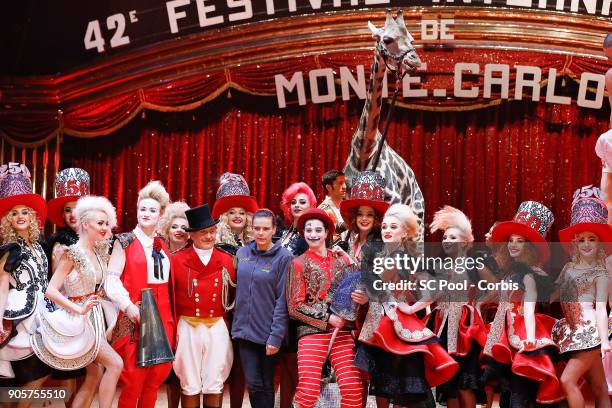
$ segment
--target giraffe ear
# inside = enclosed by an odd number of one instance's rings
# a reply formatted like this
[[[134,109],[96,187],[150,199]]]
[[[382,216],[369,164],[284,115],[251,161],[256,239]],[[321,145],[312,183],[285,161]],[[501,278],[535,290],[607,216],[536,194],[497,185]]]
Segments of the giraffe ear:
[[[369,21],[368,22],[368,27],[372,33],[372,37],[374,38],[378,41],[380,41],[380,37],[379,30],[374,24]]]

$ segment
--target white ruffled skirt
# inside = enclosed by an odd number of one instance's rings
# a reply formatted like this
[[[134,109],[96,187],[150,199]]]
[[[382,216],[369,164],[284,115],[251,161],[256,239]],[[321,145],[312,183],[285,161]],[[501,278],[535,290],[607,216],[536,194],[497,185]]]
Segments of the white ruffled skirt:
[[[97,356],[101,343],[112,331],[117,314],[116,307],[109,301],[105,299],[100,299],[100,304],[93,308],[85,315],[74,314],[63,309],[58,309],[52,312],[41,310],[36,316],[34,324],[34,331],[30,338],[32,348],[40,360],[51,367],[59,370],[68,371],[75,370],[85,367],[93,362]]]

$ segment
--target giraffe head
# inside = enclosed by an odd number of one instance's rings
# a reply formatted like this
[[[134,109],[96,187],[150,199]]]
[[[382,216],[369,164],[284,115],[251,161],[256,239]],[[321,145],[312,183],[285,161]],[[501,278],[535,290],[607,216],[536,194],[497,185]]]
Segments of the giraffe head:
[[[377,46],[388,66],[392,69],[397,70],[401,65],[404,69],[413,70],[420,66],[421,62],[412,43],[415,40],[407,30],[404,20],[402,11],[398,10],[396,19],[392,18],[391,9],[387,9],[385,25],[381,28],[377,28],[374,24],[368,21],[368,26],[372,32],[373,38],[377,39]]]

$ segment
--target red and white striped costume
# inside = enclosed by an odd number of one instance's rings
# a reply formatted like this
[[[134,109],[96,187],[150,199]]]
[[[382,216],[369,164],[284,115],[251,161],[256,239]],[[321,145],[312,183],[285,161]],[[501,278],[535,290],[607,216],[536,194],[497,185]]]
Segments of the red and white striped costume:
[[[331,314],[328,310],[328,300],[327,296],[332,279],[336,274],[349,265],[350,260],[346,257],[328,251],[326,257],[322,256],[310,250],[292,261],[287,279],[287,294],[289,315],[299,321],[298,332],[298,365],[299,381],[294,400],[304,408],[312,408],[319,397],[321,373],[332,336],[327,323]],[[353,364],[355,343],[350,331],[342,328],[337,335],[332,345],[329,358],[337,377],[342,399],[340,408],[362,408],[362,383],[359,371]]]

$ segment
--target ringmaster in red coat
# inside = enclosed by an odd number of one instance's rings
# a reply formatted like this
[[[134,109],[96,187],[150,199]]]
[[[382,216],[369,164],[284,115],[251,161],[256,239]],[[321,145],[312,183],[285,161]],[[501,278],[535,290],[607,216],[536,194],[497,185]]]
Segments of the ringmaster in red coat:
[[[236,279],[233,259],[230,255],[215,248],[218,220],[212,219],[208,205],[204,205],[185,211],[189,226],[186,230],[194,244],[174,254],[176,293],[177,346],[174,370],[180,380],[182,392],[180,405],[184,408],[195,408],[200,406],[200,394],[204,394],[203,406],[207,408],[221,408],[224,383],[228,377],[233,363],[233,353],[226,312],[233,306],[228,304],[233,295],[232,287]]]
[[[170,253],[162,239],[156,236],[156,231],[160,217],[169,201],[169,195],[159,181],[152,181],[139,192],[137,214],[138,224],[134,230],[117,236],[109,264],[109,271],[105,287],[109,298],[118,306],[121,311],[112,335],[111,344],[123,359],[124,367],[120,379],[124,386],[118,402],[118,408],[154,408],[158,390],[170,372],[173,363],[166,362],[144,367],[137,367],[140,316],[139,305],[143,288],[151,288],[166,335],[172,348],[175,337],[173,281],[174,277]]]

